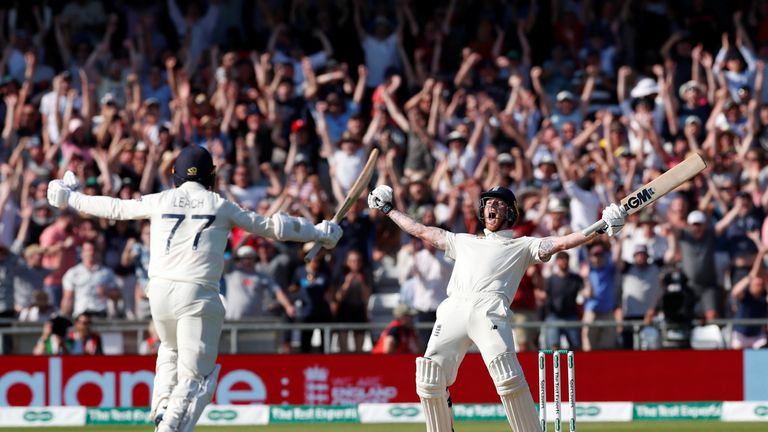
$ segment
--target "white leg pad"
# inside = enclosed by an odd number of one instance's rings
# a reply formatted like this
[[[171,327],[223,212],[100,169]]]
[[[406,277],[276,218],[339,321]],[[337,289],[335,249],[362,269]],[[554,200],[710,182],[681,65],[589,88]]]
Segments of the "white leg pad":
[[[202,379],[182,378],[174,390],[167,409],[162,421],[158,427],[158,432],[192,432],[205,407],[210,403],[213,398],[220,370],[220,365],[216,365],[213,371],[207,376]]]
[[[447,401],[448,397],[446,386],[446,378],[439,364],[428,358],[418,357],[416,360],[416,389],[420,399],[426,422],[427,432],[452,432],[452,413]]]
[[[514,353],[502,353],[489,363],[488,368],[504,407],[510,425],[515,432],[540,432],[540,426],[536,409],[527,383]]]
[[[164,411],[168,404],[171,393],[177,382],[177,360],[178,356],[177,352],[168,348],[162,343],[158,350],[156,365],[156,372],[153,384],[150,418],[150,421],[154,422],[156,416],[160,413]]]

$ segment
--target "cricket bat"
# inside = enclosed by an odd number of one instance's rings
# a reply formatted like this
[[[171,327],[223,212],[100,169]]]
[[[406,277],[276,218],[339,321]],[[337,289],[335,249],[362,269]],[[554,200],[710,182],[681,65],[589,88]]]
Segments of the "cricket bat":
[[[360,174],[348,191],[344,201],[336,212],[332,220],[334,223],[339,224],[351,207],[359,198],[361,194],[367,187],[372,177],[378,156],[379,150],[374,148],[371,152],[367,161]],[[305,262],[310,262],[320,250],[321,246],[320,242],[315,242],[314,247],[305,255]]]
[[[637,213],[651,204],[664,195],[675,189],[702,171],[707,166],[702,157],[697,153],[687,158],[682,162],[650,182],[629,194],[620,203],[621,207],[629,214]],[[600,220],[595,223],[583,231],[584,235],[589,235],[597,231],[607,229],[606,223],[602,220]]]

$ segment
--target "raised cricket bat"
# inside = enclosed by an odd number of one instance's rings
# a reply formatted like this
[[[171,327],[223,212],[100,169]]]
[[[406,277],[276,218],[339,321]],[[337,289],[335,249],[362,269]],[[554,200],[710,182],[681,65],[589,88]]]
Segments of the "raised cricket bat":
[[[707,166],[700,154],[694,154],[647,184],[634,191],[623,199],[620,203],[621,207],[629,214],[634,214],[645,208],[667,193],[673,190],[699,173]],[[600,220],[595,223],[583,231],[584,235],[589,235],[597,231],[607,228],[606,223]]]
[[[339,224],[353,204],[358,200],[361,194],[367,187],[373,174],[377,159],[378,159],[379,150],[374,148],[370,154],[368,160],[360,174],[349,190],[342,205],[337,210],[332,220],[334,223]],[[305,255],[305,262],[310,262],[320,250],[321,246],[319,242],[316,242],[310,251]]]

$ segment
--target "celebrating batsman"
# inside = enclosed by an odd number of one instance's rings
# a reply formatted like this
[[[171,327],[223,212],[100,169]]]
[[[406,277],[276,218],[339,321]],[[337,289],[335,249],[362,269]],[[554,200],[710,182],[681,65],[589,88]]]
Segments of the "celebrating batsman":
[[[498,186],[480,194],[479,216],[485,227],[484,236],[457,234],[434,227],[424,226],[405,214],[393,208],[393,191],[389,186],[380,185],[369,194],[368,203],[370,208],[379,210],[390,217],[401,229],[445,251],[447,256],[456,261],[447,289],[448,298],[439,305],[435,324],[424,355],[416,359],[416,387],[425,416],[428,432],[452,432],[452,417],[448,402],[448,387],[455,382],[458,368],[472,342],[478,347],[496,387],[512,429],[517,432],[532,432],[540,430],[536,409],[520,365],[516,357],[511,322],[510,304],[528,266],[545,261],[558,252],[578,246],[594,238],[596,234],[578,232],[558,237],[537,238],[529,237],[514,238],[511,229],[520,215],[515,196],[510,189]],[[615,203],[603,210],[602,216],[608,235],[613,236],[623,228],[626,212]]]
[[[160,432],[183,432],[192,431],[205,406],[212,400],[220,367],[215,364],[225,311],[219,296],[219,284],[224,263],[224,253],[230,231],[236,226],[254,234],[278,240],[306,242],[317,241],[328,249],[334,247],[342,234],[341,227],[327,220],[314,226],[307,220],[278,213],[268,218],[243,209],[210,190],[215,183],[215,167],[208,151],[198,146],[188,146],[181,152],[174,165],[174,181],[176,188],[134,200],[123,200],[100,196],[88,196],[72,190],[76,183],[74,174],[67,172],[63,179],[49,182],[48,201],[57,208],[70,207],[80,212],[99,217],[118,220],[133,219],[151,219],[151,233],[148,294],[154,324],[161,341],[158,353],[152,400],[152,415]]]

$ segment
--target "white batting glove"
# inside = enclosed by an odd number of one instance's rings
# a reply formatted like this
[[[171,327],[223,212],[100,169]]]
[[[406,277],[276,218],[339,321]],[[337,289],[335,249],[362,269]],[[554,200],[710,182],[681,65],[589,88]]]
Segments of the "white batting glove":
[[[318,236],[317,240],[324,248],[329,249],[334,248],[339,240],[343,236],[343,231],[339,225],[330,221],[325,220],[314,226]]]
[[[56,179],[49,182],[47,193],[48,203],[54,207],[63,209],[67,207],[71,190],[65,185],[64,181]]]
[[[628,213],[621,207],[614,203],[604,209],[602,213],[602,219],[607,225],[605,232],[611,237],[619,233],[623,228],[625,224],[625,219]]]
[[[67,170],[63,178],[63,182],[66,187],[73,191],[78,189],[79,185],[78,181],[75,175],[71,170]]]
[[[390,186],[384,185],[380,185],[368,194],[368,206],[372,209],[377,209],[387,214],[393,208],[392,204],[393,198],[393,190]]]

